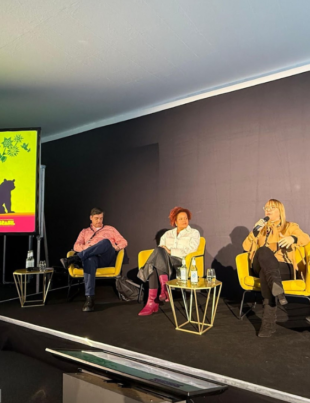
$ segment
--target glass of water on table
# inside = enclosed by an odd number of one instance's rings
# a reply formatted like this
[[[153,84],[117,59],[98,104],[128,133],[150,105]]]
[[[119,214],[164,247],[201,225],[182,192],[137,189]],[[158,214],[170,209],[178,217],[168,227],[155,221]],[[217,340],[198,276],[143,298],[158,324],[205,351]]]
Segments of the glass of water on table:
[[[216,278],[215,271],[216,270],[209,268],[211,269],[207,269],[207,282],[210,283],[215,283]]]
[[[39,264],[39,269],[41,272],[45,271],[46,267],[46,262],[44,261],[40,261]]]

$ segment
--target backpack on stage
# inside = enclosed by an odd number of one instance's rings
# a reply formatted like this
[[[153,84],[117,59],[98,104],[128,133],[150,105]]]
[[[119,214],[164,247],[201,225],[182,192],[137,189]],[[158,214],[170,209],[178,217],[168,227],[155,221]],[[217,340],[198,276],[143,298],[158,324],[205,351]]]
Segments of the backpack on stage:
[[[135,283],[124,276],[123,276],[116,279],[116,288],[119,294],[120,299],[121,299],[127,302],[130,301],[136,301],[140,302],[143,298],[144,294],[143,289],[140,285]]]

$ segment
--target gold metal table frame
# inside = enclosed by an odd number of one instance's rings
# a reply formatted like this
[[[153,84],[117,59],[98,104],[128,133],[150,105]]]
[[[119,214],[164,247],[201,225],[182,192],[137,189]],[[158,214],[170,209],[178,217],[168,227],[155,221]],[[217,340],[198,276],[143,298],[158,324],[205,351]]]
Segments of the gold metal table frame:
[[[13,276],[20,301],[21,307],[32,307],[41,306],[45,305],[45,303],[49,289],[50,289],[51,281],[53,276],[54,270],[53,268],[48,268],[43,271],[37,270],[32,271],[28,271],[25,269],[16,270],[13,274]],[[41,300],[35,300],[27,301],[27,275],[39,275],[43,276],[43,289],[42,291],[43,295]]]
[[[208,283],[206,279],[200,278],[197,284],[192,284],[189,280],[185,282],[177,279],[172,280],[166,283],[175,322],[176,326],[176,330],[178,330],[201,335],[213,327],[220,295],[222,286],[221,282],[217,280]],[[180,289],[182,296],[187,319],[187,321],[179,325],[176,314],[172,290],[174,289]],[[202,320],[200,320],[198,300],[197,297],[197,291],[199,292],[203,290],[207,291],[205,308],[203,314]],[[210,299],[212,300],[211,313],[209,322],[206,323],[208,307]],[[189,324],[195,324],[198,330],[190,330],[183,328],[183,327]],[[196,316],[197,320],[192,320],[193,314],[193,296],[194,296],[196,311]],[[186,291],[190,291],[190,306],[187,306]]]

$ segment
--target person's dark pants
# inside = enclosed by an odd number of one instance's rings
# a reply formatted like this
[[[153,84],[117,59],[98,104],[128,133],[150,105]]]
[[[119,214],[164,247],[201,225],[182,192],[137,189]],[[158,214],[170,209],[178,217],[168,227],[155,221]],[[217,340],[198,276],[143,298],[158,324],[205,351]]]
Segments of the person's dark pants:
[[[281,280],[290,280],[291,276],[292,266],[287,263],[279,262],[274,255],[271,249],[265,246],[258,249],[254,257],[252,268],[254,274],[259,276],[261,284],[261,291],[263,299],[269,301],[268,305],[275,306],[276,304],[275,298],[272,292],[273,283],[279,284],[282,288]]]
[[[82,261],[84,273],[85,291],[85,296],[95,296],[95,287],[96,271],[98,267],[109,267],[115,265],[116,256],[116,252],[109,240],[105,239],[83,251],[78,253],[77,254]]]
[[[156,271],[155,269],[149,278],[149,288],[152,289],[157,289],[159,288],[159,284],[158,277],[165,274],[168,276],[168,278],[171,279],[171,275],[170,278],[169,277],[169,268],[167,267],[156,267]],[[181,266],[181,259],[176,257],[170,256],[171,267],[175,273],[176,268]],[[158,247],[154,249],[156,249],[156,253],[159,254],[168,255],[167,251],[163,248],[162,247]]]

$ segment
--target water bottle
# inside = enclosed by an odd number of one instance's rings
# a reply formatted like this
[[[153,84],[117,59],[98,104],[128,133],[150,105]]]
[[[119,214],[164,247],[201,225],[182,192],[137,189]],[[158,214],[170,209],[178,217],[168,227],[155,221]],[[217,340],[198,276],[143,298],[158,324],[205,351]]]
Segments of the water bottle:
[[[185,260],[183,257],[182,261],[182,265],[180,269],[180,273],[181,281],[187,281],[188,277],[188,273]]]
[[[35,264],[33,263],[35,263],[34,260],[33,251],[31,251],[33,250],[29,251],[30,255],[29,266],[30,268],[34,268]]]
[[[192,261],[191,270],[190,275],[191,273],[190,279],[191,277],[191,283],[195,284],[198,283],[198,274],[196,264],[195,258],[193,258]]]
[[[32,267],[31,264],[31,251],[29,251],[27,252],[26,265],[26,269]]]

